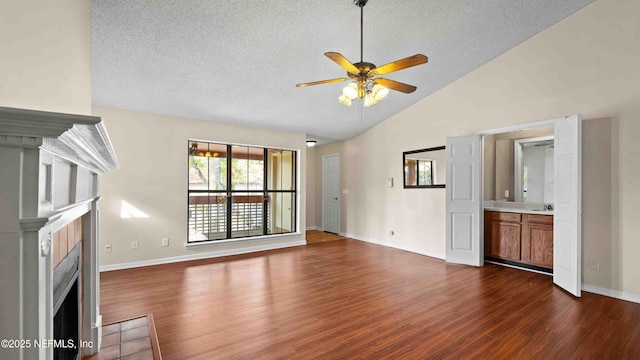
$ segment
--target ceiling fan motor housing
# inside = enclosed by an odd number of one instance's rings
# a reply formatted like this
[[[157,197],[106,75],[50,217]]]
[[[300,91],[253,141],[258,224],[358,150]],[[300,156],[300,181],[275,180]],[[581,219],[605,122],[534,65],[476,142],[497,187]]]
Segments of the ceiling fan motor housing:
[[[366,62],[359,62],[352,64],[360,71],[357,73],[353,73],[347,72],[348,77],[352,79],[354,79],[358,77],[371,77],[371,74],[369,74],[369,71],[375,69],[376,67],[377,66],[372,63]]]
[[[357,6],[362,8],[363,7],[367,4],[368,0],[354,0],[354,4]]]

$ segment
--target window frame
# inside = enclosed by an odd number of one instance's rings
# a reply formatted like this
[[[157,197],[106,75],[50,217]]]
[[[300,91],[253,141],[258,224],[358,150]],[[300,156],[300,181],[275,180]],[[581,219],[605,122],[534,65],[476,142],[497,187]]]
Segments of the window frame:
[[[224,243],[263,238],[270,238],[295,234],[299,234],[299,222],[298,224],[300,206],[299,183],[299,156],[300,150],[280,147],[270,147],[259,145],[249,145],[206,140],[190,139],[187,142],[187,237],[186,243],[187,247],[208,244]],[[222,190],[190,190],[190,174],[192,151],[191,147],[192,143],[211,145],[226,146],[226,189]],[[224,238],[213,239],[209,238],[201,240],[190,240],[191,202],[191,195],[196,193],[213,194],[219,194],[226,197],[225,217],[226,225],[226,234]],[[232,163],[234,147],[258,148],[262,150],[263,171],[262,189],[250,189],[234,190],[232,185],[233,181],[232,176],[233,168]],[[233,202],[234,194],[242,194],[246,195],[257,194],[261,195],[262,220],[261,233],[256,235],[234,236],[232,222]],[[292,169],[291,190],[269,190],[269,168],[271,164],[268,158],[269,151],[289,151],[292,155],[291,163]],[[291,194],[291,231],[285,232],[269,232],[269,195],[278,193]]]

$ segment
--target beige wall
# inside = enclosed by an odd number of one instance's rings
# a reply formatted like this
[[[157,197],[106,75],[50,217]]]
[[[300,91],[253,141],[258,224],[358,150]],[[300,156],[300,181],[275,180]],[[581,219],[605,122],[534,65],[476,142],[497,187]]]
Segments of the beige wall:
[[[0,2],[0,82],[0,106],[90,115],[91,108],[91,1],[81,0],[62,0],[58,1],[36,0],[7,1]]]
[[[583,281],[590,285],[640,295],[640,263],[637,259],[640,250],[635,223],[640,216],[640,161],[640,143],[637,139],[640,129],[640,48],[637,44],[640,34],[640,2],[628,0],[600,0],[580,11],[356,138],[333,147],[342,149],[343,184],[351,193],[343,200],[347,215],[342,225],[344,232],[360,238],[439,257],[445,255],[445,200],[444,189],[405,190],[397,186],[392,189],[385,187],[385,179],[390,175],[398,179],[402,176],[401,155],[403,151],[443,145],[447,136],[469,135],[477,131],[554,118],[581,112],[584,119],[611,118],[585,121],[585,139],[600,127],[611,128],[610,143],[611,161],[601,170],[609,180],[608,186],[600,186],[602,180],[587,168],[584,176],[583,203],[585,230],[583,234]],[[583,149],[586,159],[600,151],[598,141],[585,141]],[[597,272],[585,266],[590,260],[599,261],[600,268]],[[612,210],[604,213],[596,206],[603,203]],[[395,236],[388,234],[391,229],[395,230]]]
[[[189,250],[185,248],[187,232],[187,155],[188,139],[193,139],[301,150],[300,159],[306,159],[305,135],[301,134],[244,127],[226,124],[95,106],[93,112],[104,121],[120,163],[120,168],[101,177],[101,225],[100,232],[101,266],[159,260],[170,258],[177,260],[200,256],[206,253],[222,253],[237,252],[250,247],[278,246],[304,240],[305,218],[303,212],[306,207],[306,161],[300,161],[299,184],[300,211],[298,215],[300,234],[283,236],[259,240],[248,240],[240,243],[216,245]],[[127,202],[148,215],[148,218],[120,218],[122,200]],[[162,238],[170,238],[170,247],[161,247]],[[112,253],[106,253],[102,251],[107,243],[112,244]],[[134,239],[140,242],[137,250],[131,249],[131,243]]]
[[[316,147],[307,148],[306,159],[306,168],[307,172],[306,177],[306,229],[316,229],[320,227],[322,223],[316,223],[316,199],[317,185],[316,152]]]

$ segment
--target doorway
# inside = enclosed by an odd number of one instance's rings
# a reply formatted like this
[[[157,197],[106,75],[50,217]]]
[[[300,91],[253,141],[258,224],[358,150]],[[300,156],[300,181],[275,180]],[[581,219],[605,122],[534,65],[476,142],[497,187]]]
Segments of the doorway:
[[[446,258],[448,262],[482,266],[484,262],[484,244],[483,169],[482,138],[485,136],[537,127],[554,126],[554,178],[553,265],[554,271],[553,282],[575,296],[581,295],[581,118],[579,114],[567,117],[479,132],[472,136],[447,138],[447,173],[452,175],[447,184]]]

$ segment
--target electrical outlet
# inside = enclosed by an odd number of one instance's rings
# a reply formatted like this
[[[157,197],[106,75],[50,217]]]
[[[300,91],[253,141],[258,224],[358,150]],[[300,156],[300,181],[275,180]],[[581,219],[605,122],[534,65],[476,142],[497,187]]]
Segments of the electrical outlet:
[[[111,253],[112,251],[112,244],[105,244],[104,251],[106,253]]]
[[[134,249],[138,249],[139,245],[139,241],[137,240],[133,240],[131,244],[131,248]]]
[[[162,238],[162,246],[164,247],[168,247],[169,245],[169,238]]]
[[[505,198],[509,198],[509,190],[505,190],[504,193]]]
[[[588,268],[595,271],[599,271],[600,269],[600,265],[598,260],[588,260],[587,263]]]

